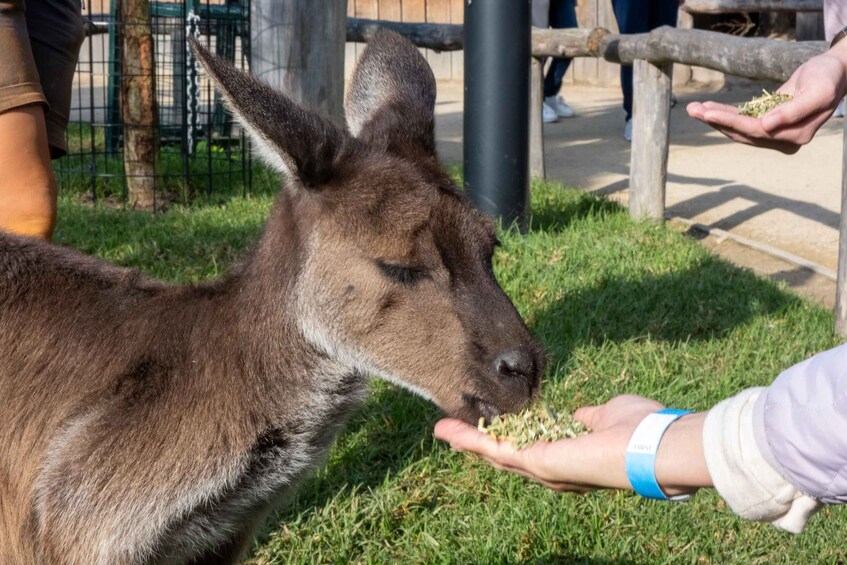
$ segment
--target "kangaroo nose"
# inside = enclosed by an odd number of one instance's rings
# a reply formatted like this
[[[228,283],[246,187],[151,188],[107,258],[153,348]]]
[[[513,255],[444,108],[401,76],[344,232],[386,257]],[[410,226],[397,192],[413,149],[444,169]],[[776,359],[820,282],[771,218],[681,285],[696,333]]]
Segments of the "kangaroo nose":
[[[539,363],[533,351],[526,347],[518,347],[502,352],[494,361],[495,369],[498,376],[502,378],[523,378],[529,381],[530,387],[535,387],[540,377],[540,370]]]

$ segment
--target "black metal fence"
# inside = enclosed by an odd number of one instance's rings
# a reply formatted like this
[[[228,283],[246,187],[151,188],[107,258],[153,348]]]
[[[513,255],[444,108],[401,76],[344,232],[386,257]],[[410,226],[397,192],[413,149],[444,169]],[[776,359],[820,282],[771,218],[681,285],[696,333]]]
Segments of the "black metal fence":
[[[244,133],[227,112],[222,101],[188,49],[187,36],[198,37],[210,50],[247,70],[250,52],[250,0],[181,0],[150,3],[155,69],[156,137],[158,141],[158,155],[153,174],[154,198],[162,203],[218,193],[245,193],[251,190],[252,179],[249,147]],[[88,32],[75,73],[70,123],[67,134],[68,154],[57,162],[56,167],[61,189],[85,193],[95,200],[103,198],[126,201],[128,180],[124,166],[124,144],[121,105],[121,35],[123,26],[116,11],[117,0],[112,0],[110,4],[88,5],[83,14]]]

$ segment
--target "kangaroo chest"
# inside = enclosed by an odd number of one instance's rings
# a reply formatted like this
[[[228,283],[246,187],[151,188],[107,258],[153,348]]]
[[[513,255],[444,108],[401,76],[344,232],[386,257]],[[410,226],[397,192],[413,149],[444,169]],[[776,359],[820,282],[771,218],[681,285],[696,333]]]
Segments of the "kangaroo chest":
[[[212,548],[229,543],[234,538],[249,537],[272,508],[279,504],[297,484],[323,462],[335,439],[353,411],[360,405],[366,394],[366,383],[357,374],[340,378],[334,386],[316,390],[312,401],[302,407],[302,412],[284,425],[261,430],[243,457],[234,476],[213,493],[196,502],[188,512],[171,528],[162,544],[166,549],[160,553],[188,557],[199,547]]]

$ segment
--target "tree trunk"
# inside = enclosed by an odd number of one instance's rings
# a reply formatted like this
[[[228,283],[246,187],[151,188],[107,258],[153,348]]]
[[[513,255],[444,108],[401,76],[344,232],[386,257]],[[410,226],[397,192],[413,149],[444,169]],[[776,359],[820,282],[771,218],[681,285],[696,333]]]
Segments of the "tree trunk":
[[[327,115],[339,123],[343,123],[344,67],[344,50],[346,35],[347,0],[253,0],[251,14],[251,72],[303,104]]]
[[[119,18],[121,33],[121,70],[120,95],[123,126],[123,153],[129,204],[135,208],[151,209],[155,207],[155,185],[156,163],[158,153],[156,129],[157,121],[156,111],[154,45],[151,26],[149,0],[119,0]]]

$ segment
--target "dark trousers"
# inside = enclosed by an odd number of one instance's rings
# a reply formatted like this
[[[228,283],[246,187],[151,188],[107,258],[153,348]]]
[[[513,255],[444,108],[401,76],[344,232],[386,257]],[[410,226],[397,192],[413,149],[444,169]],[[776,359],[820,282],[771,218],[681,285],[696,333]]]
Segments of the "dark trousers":
[[[549,11],[549,24],[552,29],[561,29],[574,28],[578,27],[575,9],[575,0],[551,0]],[[571,62],[571,58],[553,58],[545,76],[544,83],[544,96],[547,97],[557,95],[561,89],[563,78]]]
[[[612,4],[621,34],[647,33],[653,29],[666,25],[676,27],[679,5],[678,0],[612,0]],[[631,119],[632,115],[633,83],[633,71],[630,65],[621,65],[620,76],[624,101],[623,105],[627,120]]]

